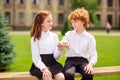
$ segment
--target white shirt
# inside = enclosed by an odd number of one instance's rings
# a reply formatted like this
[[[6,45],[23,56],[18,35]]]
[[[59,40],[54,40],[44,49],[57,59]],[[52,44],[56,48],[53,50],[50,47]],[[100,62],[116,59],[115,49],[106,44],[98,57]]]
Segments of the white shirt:
[[[54,58],[56,59],[60,58],[61,54],[62,53],[58,50],[57,45],[59,41],[58,36],[55,34],[49,31],[47,32],[43,32],[42,31],[40,40],[35,40],[34,42],[34,37],[31,38],[31,43],[32,55],[32,59],[34,63],[36,66],[37,67],[41,70],[45,68],[46,68],[46,66],[41,60],[40,54],[54,54]]]
[[[67,50],[66,57],[82,57],[86,58],[91,62],[94,64],[97,62],[97,55],[96,46],[96,42],[93,36],[87,32],[85,31],[80,34],[77,34],[75,30],[71,30],[73,31],[68,31],[63,38],[62,41],[68,41],[70,44],[70,48]]]

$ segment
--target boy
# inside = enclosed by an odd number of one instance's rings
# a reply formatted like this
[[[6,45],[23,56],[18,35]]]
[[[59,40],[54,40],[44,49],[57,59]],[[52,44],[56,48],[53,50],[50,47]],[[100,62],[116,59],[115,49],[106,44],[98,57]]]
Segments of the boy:
[[[65,80],[74,80],[74,76],[75,72],[78,72],[82,74],[82,80],[93,80],[93,67],[97,61],[97,55],[96,46],[96,42],[93,36],[86,31],[85,28],[87,28],[89,23],[89,15],[88,11],[83,8],[79,8],[70,13],[69,17],[68,15],[68,20],[70,21],[72,26],[74,30],[70,31],[67,32],[60,43],[59,44],[58,46],[59,50],[63,50],[63,48],[67,48],[66,58],[67,56],[67,58],[65,62],[64,70]]]

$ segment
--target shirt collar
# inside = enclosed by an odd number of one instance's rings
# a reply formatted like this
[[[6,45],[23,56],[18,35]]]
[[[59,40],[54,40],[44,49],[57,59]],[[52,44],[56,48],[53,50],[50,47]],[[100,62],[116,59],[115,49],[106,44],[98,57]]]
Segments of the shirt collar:
[[[78,35],[86,35],[87,33],[87,31],[85,29],[81,34],[77,34],[77,33],[74,29],[73,32],[74,33]]]
[[[44,34],[49,34],[50,31],[44,32],[43,31],[41,32],[44,36]]]

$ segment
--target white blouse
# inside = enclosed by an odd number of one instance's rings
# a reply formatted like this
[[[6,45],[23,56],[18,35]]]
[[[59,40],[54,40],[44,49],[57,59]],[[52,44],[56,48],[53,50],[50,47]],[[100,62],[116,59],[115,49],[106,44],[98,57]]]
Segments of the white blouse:
[[[87,32],[85,30],[83,33],[79,34],[77,34],[75,30],[71,30],[73,31],[68,31],[63,38],[62,41],[68,41],[70,44],[70,48],[67,50],[66,57],[82,57],[86,58],[91,62],[94,64],[97,62],[97,55],[96,46],[96,42],[93,36]]]
[[[47,32],[43,32],[42,31],[40,40],[35,40],[34,42],[34,37],[31,38],[31,43],[32,55],[32,59],[34,63],[36,66],[37,67],[42,71],[42,69],[46,68],[46,66],[41,60],[40,54],[54,54],[54,58],[56,59],[60,58],[61,54],[61,51],[58,50],[57,45],[59,41],[58,36],[55,34],[49,31]]]

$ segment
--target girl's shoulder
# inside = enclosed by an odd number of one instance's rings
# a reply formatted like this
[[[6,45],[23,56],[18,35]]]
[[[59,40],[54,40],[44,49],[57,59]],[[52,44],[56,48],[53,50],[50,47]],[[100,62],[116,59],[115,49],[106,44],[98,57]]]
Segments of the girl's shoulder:
[[[55,37],[59,36],[55,33],[50,31],[49,34],[54,37]]]

